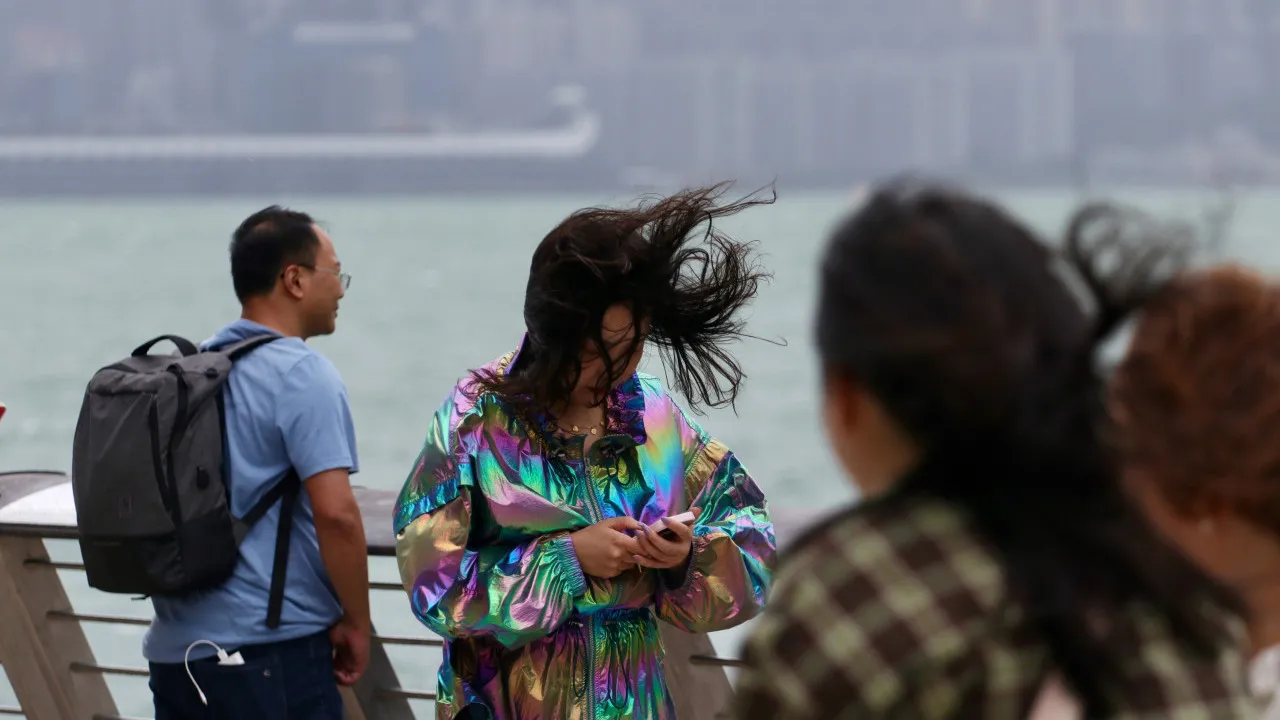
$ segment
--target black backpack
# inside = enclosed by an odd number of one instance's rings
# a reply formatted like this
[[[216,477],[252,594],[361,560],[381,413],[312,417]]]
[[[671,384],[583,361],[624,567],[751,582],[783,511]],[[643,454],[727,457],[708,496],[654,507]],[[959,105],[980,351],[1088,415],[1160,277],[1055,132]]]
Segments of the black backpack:
[[[261,335],[204,352],[186,339],[165,334],[136,348],[129,357],[100,369],[88,383],[74,436],[71,479],[79,529],[79,542],[89,586],[104,592],[163,597],[177,597],[217,587],[229,578],[238,560],[238,545],[274,502],[281,501],[267,618],[267,627],[279,627],[294,509],[302,482],[292,467],[243,518],[233,518],[230,508],[223,388],[235,361],[279,336]],[[149,355],[151,347],[166,339],[178,347],[179,355]]]

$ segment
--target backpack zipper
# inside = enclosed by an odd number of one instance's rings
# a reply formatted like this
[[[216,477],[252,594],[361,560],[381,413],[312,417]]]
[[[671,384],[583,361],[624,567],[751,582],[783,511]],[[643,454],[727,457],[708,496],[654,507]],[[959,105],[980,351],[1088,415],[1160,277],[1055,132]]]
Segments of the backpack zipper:
[[[173,502],[173,508],[175,527],[179,529],[182,525],[182,514],[177,489],[177,480],[174,460],[175,450],[181,436],[185,431],[188,418],[189,391],[180,367],[175,364],[170,366],[166,369],[174,375],[177,385],[177,408],[169,439],[167,459],[168,482]]]
[[[166,474],[161,454],[158,414],[153,398],[148,411],[148,425],[151,438],[152,460],[158,488],[165,506],[169,513],[176,530],[180,523],[180,516],[177,510],[177,504],[172,484]]]
[[[170,366],[166,369],[175,377],[177,384],[177,410],[170,439],[170,448],[172,449],[185,431],[189,419],[188,415],[189,409],[189,390],[181,368],[175,364]]]

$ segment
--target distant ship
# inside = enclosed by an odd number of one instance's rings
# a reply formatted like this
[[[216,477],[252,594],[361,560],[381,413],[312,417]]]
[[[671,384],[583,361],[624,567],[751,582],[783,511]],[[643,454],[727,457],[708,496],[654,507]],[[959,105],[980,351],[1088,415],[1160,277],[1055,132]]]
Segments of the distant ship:
[[[619,183],[620,172],[603,161],[599,149],[602,119],[587,104],[583,88],[563,85],[552,93],[551,101],[565,120],[555,127],[375,134],[281,134],[132,136],[0,136],[0,196],[182,195],[264,193],[391,193],[556,190],[565,191],[594,189]]]

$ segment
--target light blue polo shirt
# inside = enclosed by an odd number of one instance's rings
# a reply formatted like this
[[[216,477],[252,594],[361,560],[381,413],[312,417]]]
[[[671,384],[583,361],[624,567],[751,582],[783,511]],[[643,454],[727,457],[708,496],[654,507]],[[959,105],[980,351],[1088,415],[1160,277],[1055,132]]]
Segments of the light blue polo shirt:
[[[355,435],[345,386],[335,366],[300,339],[289,336],[262,346],[236,362],[224,387],[230,473],[229,477],[232,512],[240,518],[293,466],[303,480],[329,469],[346,468],[354,474],[358,469]],[[200,638],[213,641],[230,653],[239,647],[295,639],[325,630],[341,617],[342,609],[322,562],[309,496],[304,489],[298,497],[292,531],[280,627],[272,631],[265,626],[279,512],[278,502],[256,523],[239,548],[240,559],[229,581],[217,589],[180,599],[152,598],[156,616],[144,640],[143,653],[149,662],[181,663],[189,645]],[[203,346],[221,346],[259,334],[279,334],[259,324],[241,318],[216,333]],[[190,659],[208,657],[215,652],[205,643],[192,648]]]

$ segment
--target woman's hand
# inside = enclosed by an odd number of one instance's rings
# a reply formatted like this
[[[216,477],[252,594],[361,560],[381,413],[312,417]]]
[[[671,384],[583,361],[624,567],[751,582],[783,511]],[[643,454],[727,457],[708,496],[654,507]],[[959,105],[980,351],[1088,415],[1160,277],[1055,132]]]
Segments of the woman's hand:
[[[580,565],[584,574],[604,579],[612,578],[633,567],[635,562],[634,557],[641,550],[637,539],[625,534],[623,530],[631,530],[639,534],[644,526],[632,517],[616,517],[606,519],[570,534]]]
[[[661,537],[658,532],[644,526],[637,538],[641,551],[632,558],[634,562],[642,566],[657,569],[670,569],[683,566],[690,552],[693,535],[691,525],[674,522],[664,517],[661,522],[677,537],[673,540],[668,540]],[[699,507],[691,510],[696,519],[700,512]]]

